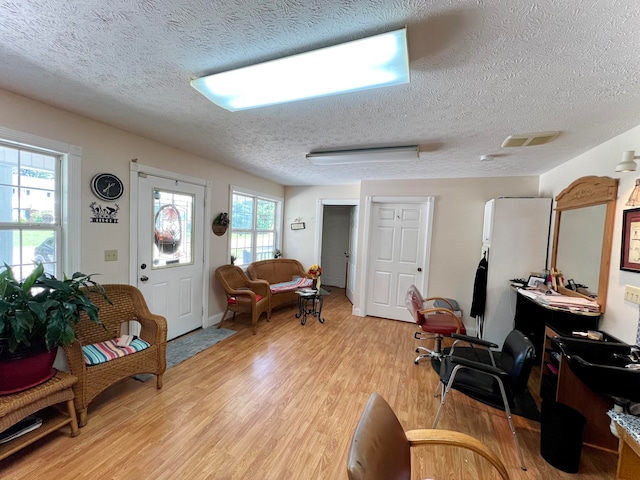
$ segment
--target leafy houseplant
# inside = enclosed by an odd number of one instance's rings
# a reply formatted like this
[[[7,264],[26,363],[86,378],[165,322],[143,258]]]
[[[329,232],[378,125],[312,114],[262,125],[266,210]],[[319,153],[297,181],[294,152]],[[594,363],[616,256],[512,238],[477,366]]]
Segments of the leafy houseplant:
[[[5,270],[0,273],[0,354],[4,346],[12,353],[21,348],[42,342],[48,351],[59,345],[70,345],[75,337],[74,327],[79,321],[81,312],[85,312],[91,321],[99,324],[98,307],[92,303],[88,295],[89,292],[97,292],[109,301],[102,286],[92,280],[91,276],[78,272],[71,277],[60,280],[44,272],[43,264],[37,264],[33,272],[22,281],[16,279],[11,268],[5,264]]]

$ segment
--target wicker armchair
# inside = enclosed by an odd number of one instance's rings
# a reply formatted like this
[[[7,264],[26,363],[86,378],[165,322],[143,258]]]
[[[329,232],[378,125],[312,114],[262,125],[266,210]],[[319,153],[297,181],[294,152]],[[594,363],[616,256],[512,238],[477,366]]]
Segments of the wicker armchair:
[[[216,278],[225,291],[227,301],[226,308],[218,327],[221,327],[228,312],[232,310],[234,320],[236,313],[251,313],[253,332],[255,336],[257,329],[257,323],[262,313],[267,313],[267,321],[269,321],[271,312],[271,293],[269,283],[264,280],[250,280],[246,275],[241,268],[233,265],[222,265],[216,270],[215,274]]]
[[[87,408],[90,402],[105,389],[121,379],[137,374],[147,373],[157,375],[157,389],[162,388],[162,376],[166,369],[167,322],[163,316],[151,314],[141,292],[135,287],[127,285],[108,284],[103,286],[112,304],[107,303],[101,296],[92,294],[91,299],[99,308],[99,317],[104,326],[95,324],[83,315],[76,329],[76,340],[70,345],[64,347],[71,374],[77,377],[78,381],[73,387],[75,396],[74,403],[78,414],[80,427],[87,423]],[[140,338],[150,344],[148,348],[104,363],[88,366],[84,363],[82,346],[110,340],[121,335],[121,324],[134,320],[141,324]]]

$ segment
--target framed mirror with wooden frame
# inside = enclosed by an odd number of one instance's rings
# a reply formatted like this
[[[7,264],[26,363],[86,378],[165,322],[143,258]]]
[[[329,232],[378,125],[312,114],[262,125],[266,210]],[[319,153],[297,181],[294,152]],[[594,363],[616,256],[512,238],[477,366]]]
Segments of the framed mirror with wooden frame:
[[[607,177],[586,176],[575,180],[556,196],[555,220],[551,264],[554,269],[561,272],[565,280],[573,279],[576,291],[560,281],[556,290],[563,295],[583,297],[594,300],[598,303],[601,313],[605,313],[615,212],[618,184],[618,180]]]

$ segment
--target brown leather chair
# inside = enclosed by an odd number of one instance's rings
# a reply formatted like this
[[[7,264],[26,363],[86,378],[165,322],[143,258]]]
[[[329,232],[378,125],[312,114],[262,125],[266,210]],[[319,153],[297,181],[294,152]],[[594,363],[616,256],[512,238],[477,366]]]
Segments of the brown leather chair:
[[[410,447],[421,445],[445,445],[468,449],[485,458],[496,468],[503,479],[509,480],[509,476],[503,463],[486,445],[473,437],[459,432],[444,430],[425,429],[405,431],[388,403],[378,393],[372,393],[361,416],[353,436],[348,456],[347,470],[349,480],[411,480],[411,458]]]
[[[263,313],[267,313],[267,322],[270,318],[271,310],[271,295],[269,283],[264,280],[250,280],[241,268],[233,265],[222,265],[216,269],[215,276],[218,281],[225,291],[227,302],[226,308],[221,321],[218,325],[219,329],[222,325],[229,310],[233,312],[233,320],[235,317],[236,313],[250,313],[254,336],[256,333],[258,320]]]
[[[443,297],[434,297],[424,298],[415,285],[411,285],[406,293],[405,302],[408,310],[422,331],[416,332],[414,336],[417,340],[434,338],[434,348],[432,349],[422,346],[416,347],[416,353],[424,352],[416,357],[414,361],[417,365],[421,359],[434,357],[440,359],[442,355],[442,341],[444,336],[449,336],[454,333],[461,334],[466,334],[465,326],[456,313],[456,309],[451,300]]]

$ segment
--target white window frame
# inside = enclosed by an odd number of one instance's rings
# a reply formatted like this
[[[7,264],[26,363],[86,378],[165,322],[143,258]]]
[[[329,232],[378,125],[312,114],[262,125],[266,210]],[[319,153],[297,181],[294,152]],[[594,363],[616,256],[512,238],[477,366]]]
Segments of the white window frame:
[[[282,248],[282,215],[284,198],[276,196],[233,185],[231,184],[229,194],[229,214],[231,221],[229,230],[227,254],[227,258],[230,258],[231,246],[233,229],[232,224],[233,195],[235,194],[272,201],[276,203],[275,212],[275,243],[274,248],[281,250]],[[255,261],[256,248],[254,244],[252,256],[255,257],[251,261]],[[254,241],[255,243],[255,236],[256,230],[252,229]],[[258,213],[255,211],[254,215]]]
[[[81,269],[81,169],[82,148],[78,146],[23,132],[17,131],[0,126],[0,139],[4,143],[20,148],[40,150],[61,157],[60,176],[58,183],[60,190],[60,200],[61,228],[59,250],[59,270],[57,275],[61,277],[63,272],[70,276]]]

